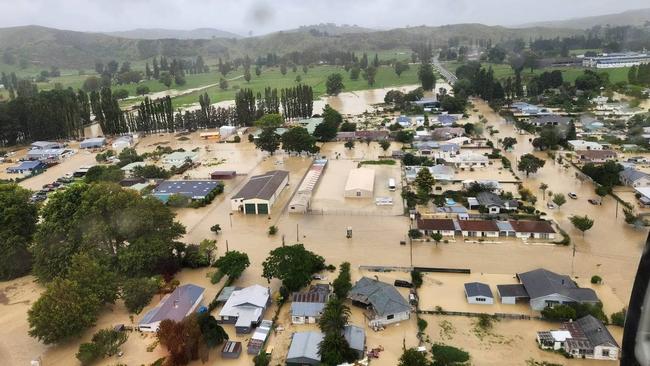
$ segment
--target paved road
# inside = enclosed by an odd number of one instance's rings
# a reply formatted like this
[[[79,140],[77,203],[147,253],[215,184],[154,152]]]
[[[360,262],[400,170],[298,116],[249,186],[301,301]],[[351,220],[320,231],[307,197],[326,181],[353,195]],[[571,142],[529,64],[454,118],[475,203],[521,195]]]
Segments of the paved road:
[[[433,60],[433,65],[436,70],[442,75],[442,77],[446,79],[449,84],[453,86],[458,79],[454,73],[446,69],[440,62],[436,56]]]

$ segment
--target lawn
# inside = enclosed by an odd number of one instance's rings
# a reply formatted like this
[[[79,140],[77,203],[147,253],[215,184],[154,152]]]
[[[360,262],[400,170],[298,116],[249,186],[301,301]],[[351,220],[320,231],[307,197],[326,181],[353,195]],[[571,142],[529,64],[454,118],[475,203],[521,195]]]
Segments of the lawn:
[[[553,68],[535,69],[532,74],[529,69],[525,69],[522,75],[524,79],[528,79],[534,75],[538,75],[544,72],[549,72],[555,70],[561,70],[565,81],[573,83],[577,77],[583,73],[586,68],[580,67],[557,67]],[[508,77],[514,77],[514,70],[507,64],[500,64],[482,63],[483,67],[487,68],[491,66],[494,72],[495,78],[500,79],[504,79]],[[622,81],[627,81],[627,75],[629,68],[615,68],[611,69],[591,69],[598,72],[605,72],[609,74],[610,82],[614,83]],[[443,64],[451,71],[454,72],[461,63],[457,62],[447,62]]]
[[[378,69],[375,86],[369,86],[366,80],[361,77],[357,80],[351,80],[348,73],[341,67],[329,66],[318,66],[310,67],[306,75],[300,68],[295,74],[290,69],[286,75],[282,75],[278,68],[265,69],[258,78],[254,73],[249,84],[242,77],[230,82],[228,90],[222,90],[217,86],[211,87],[204,90],[173,98],[174,107],[178,107],[197,103],[199,94],[207,92],[213,103],[225,100],[232,100],[239,89],[244,88],[250,88],[255,92],[263,91],[264,87],[285,88],[297,85],[296,78],[300,74],[302,84],[313,86],[315,98],[326,93],[325,81],[328,75],[339,72],[343,77],[344,91],[352,91],[403,85],[418,84],[417,67],[412,65],[410,69],[404,72],[399,79],[391,67],[385,66]],[[242,71],[226,75],[230,79],[235,79]]]

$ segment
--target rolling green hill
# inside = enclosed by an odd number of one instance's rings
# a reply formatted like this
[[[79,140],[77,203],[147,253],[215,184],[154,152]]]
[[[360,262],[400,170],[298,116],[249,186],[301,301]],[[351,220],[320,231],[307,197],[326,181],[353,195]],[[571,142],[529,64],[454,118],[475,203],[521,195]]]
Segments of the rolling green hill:
[[[151,40],[160,39],[201,39],[224,38],[241,38],[241,36],[234,33],[212,28],[200,28],[189,30],[180,30],[156,28],[138,28],[131,30],[123,31],[107,32],[104,34],[117,37],[133,39],[147,39]]]
[[[250,56],[264,55],[270,52],[282,55],[290,52],[310,50],[377,51],[396,49],[407,49],[421,42],[430,41],[436,45],[446,44],[450,38],[455,37],[462,40],[491,39],[495,41],[518,37],[522,38],[566,36],[582,32],[570,29],[526,28],[516,29],[476,24],[461,24],[437,27],[420,27],[402,28],[385,31],[347,33],[343,31],[335,35],[330,35],[331,27],[327,25],[328,35],[316,34],[309,31],[310,27],[293,31],[279,32],[263,36],[240,39],[225,38],[184,40],[172,39],[139,40],[116,37],[104,34],[68,31],[35,26],[0,28],[0,54],[11,53],[16,60],[25,59],[34,67],[46,68],[52,66],[68,69],[92,68],[96,60],[140,61],[158,55],[164,55],[170,57],[193,57],[200,54],[208,58]],[[343,30],[351,30],[356,27],[348,27]]]
[[[523,26],[530,27],[543,27],[558,28],[581,29],[588,29],[598,25],[603,26],[609,25],[612,26],[648,26],[650,21],[650,8],[640,9],[631,10],[615,14],[611,14],[563,20],[542,22],[528,24]]]

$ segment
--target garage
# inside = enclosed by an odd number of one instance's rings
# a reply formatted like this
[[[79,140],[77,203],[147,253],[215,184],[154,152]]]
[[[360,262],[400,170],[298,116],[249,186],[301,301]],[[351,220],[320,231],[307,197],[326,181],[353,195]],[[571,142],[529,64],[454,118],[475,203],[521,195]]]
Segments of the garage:
[[[244,205],[245,211],[245,213],[248,214],[256,214],[256,205],[254,204],[248,203]]]
[[[257,204],[257,214],[267,214],[269,213],[268,204],[264,203],[259,203],[261,204]]]

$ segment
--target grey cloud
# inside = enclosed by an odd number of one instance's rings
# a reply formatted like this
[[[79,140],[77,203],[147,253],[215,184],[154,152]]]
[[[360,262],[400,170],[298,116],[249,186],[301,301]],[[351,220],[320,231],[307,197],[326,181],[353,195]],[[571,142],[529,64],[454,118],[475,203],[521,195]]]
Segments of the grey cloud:
[[[190,29],[202,27],[211,27],[245,34],[249,31],[259,34],[305,25],[321,23],[354,24],[382,29],[420,25],[436,25],[474,22],[495,25],[514,25],[537,21],[563,19],[617,12],[631,9],[647,7],[647,0],[592,1],[588,0],[494,0],[490,1],[476,0],[248,0],[7,0],[0,0],[0,27],[34,24],[65,29],[88,31],[109,31],[139,28],[151,28]]]

